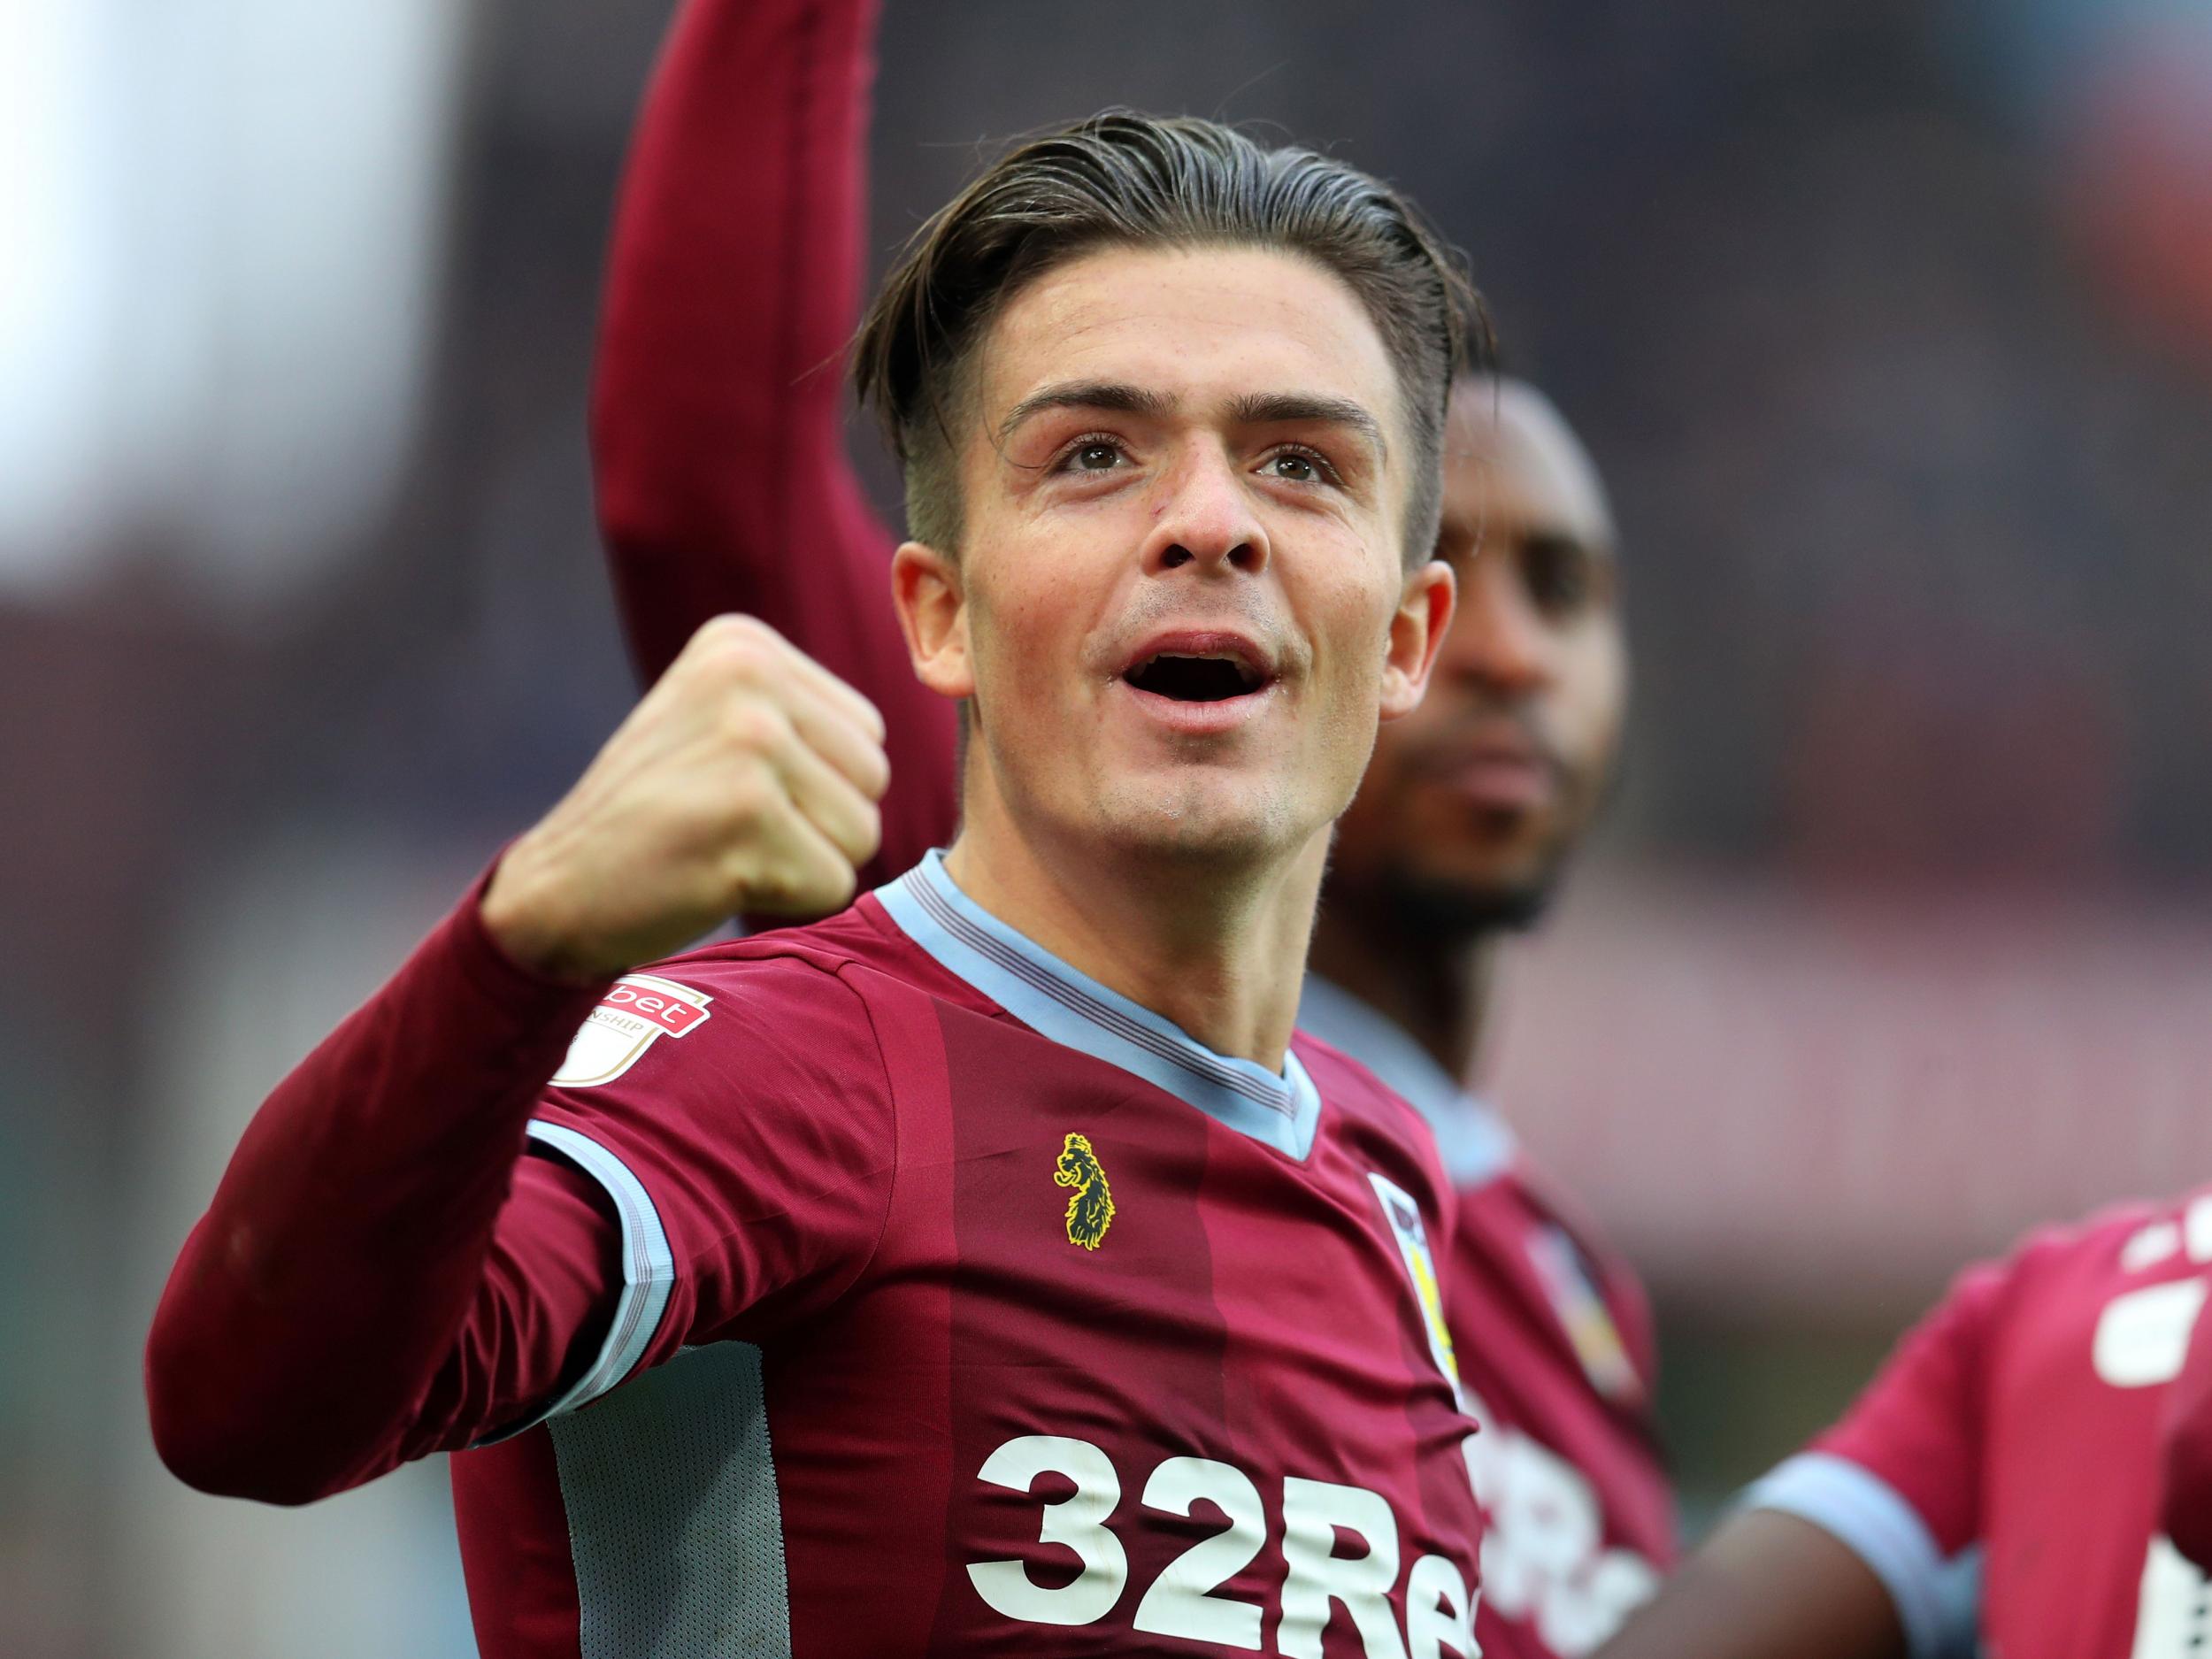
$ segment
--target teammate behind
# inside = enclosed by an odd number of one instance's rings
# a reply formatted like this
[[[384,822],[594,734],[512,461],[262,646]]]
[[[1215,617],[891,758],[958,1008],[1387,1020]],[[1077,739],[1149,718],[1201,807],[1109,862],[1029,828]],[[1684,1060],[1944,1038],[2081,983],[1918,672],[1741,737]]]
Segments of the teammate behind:
[[[1360,794],[1340,824],[1300,1023],[1365,1063],[1430,1117],[1458,1188],[1459,1227],[1446,1285],[1463,1381],[1488,1431],[1473,1443],[1487,1512],[1477,1633],[1489,1659],[1545,1659],[1588,1652],[1647,1594],[1674,1552],[1671,1502],[1648,1420],[1654,1353],[1646,1302],[1634,1279],[1517,1149],[1504,1124],[1462,1087],[1476,1058],[1493,958],[1504,933],[1533,919],[1602,795],[1618,743],[1626,681],[1611,515],[1590,458],[1548,402],[1527,386],[1474,375],[1456,388],[1448,436],[1440,553],[1458,572],[1460,603],[1422,708],[1384,729]],[[596,485],[616,586],[635,659],[649,680],[704,618],[726,611],[759,615],[875,699],[889,728],[895,781],[883,804],[883,864],[895,872],[955,833],[953,725],[946,703],[920,694],[908,672],[886,590],[895,534],[868,510],[845,451],[836,373],[858,309],[873,0],[693,0],[681,10],[641,112],[611,251],[593,416]]]
[[[2160,1533],[2160,1434],[2212,1266],[2212,1190],[2175,1203],[2125,1205],[2075,1226],[2032,1233],[2005,1261],[1971,1268],[1909,1335],[1838,1425],[1752,1488],[1745,1509],[1724,1525],[1602,1655],[1602,1659],[1917,1659],[1983,1653],[2008,1659],[2186,1659],[2202,1651],[2212,1611],[2212,1586]]]
[[[1448,1194],[1417,1115],[1292,1022],[1329,834],[1385,721],[1417,704],[1452,606],[1449,569],[1429,559],[1463,280],[1400,197],[1345,165],[1197,123],[1110,115],[1024,145],[933,220],[872,311],[856,373],[900,439],[917,533],[895,559],[896,610],[918,676],[970,710],[961,834],[951,848],[830,920],[630,971],[740,908],[830,909],[875,843],[883,728],[866,702],[754,622],[704,627],[583,775],[390,984],[277,1090],[255,1119],[164,1294],[147,1356],[156,1442],[173,1470],[205,1489],[301,1502],[435,1449],[459,1450],[457,1500],[480,1642],[488,1655],[746,1651],[844,1655],[1236,1651],[1471,1656],[1478,1521],[1429,1240],[1449,1227]]]

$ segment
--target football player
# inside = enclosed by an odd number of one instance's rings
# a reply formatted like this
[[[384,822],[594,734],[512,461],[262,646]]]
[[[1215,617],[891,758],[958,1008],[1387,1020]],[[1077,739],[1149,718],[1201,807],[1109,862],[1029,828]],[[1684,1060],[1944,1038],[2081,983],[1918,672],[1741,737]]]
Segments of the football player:
[[[1909,1335],[1839,1425],[1752,1487],[1744,1504],[1603,1653],[1604,1659],[1879,1659],[1987,1653],[2006,1659],[2187,1659],[2203,1650],[2212,1624],[2212,1586],[2162,1532],[2160,1441],[2212,1268],[2212,1193],[2174,1202],[2128,1204],[2073,1226],[2032,1233],[2004,1260],[1971,1268]]]
[[[1460,1223],[1447,1284],[1463,1382],[1488,1432],[1474,1443],[1487,1513],[1478,1635],[1491,1659],[1586,1654],[1648,1592],[1673,1552],[1671,1498],[1649,1421],[1654,1344],[1637,1280],[1469,1089],[1497,944],[1537,917],[1609,779],[1626,695],[1615,532],[1601,485],[1583,448],[1545,397],[1523,383],[1470,375],[1452,402],[1438,552],[1458,573],[1460,603],[1422,708],[1384,730],[1359,795],[1340,822],[1300,1024],[1363,1061],[1429,1117],[1457,1189]],[[704,618],[729,611],[762,617],[872,696],[889,726],[894,781],[884,804],[884,868],[895,872],[954,834],[954,723],[948,705],[914,685],[887,595],[894,534],[869,509],[846,456],[836,373],[859,304],[875,0],[695,0],[681,11],[642,107],[613,241],[595,403],[595,477],[614,578],[634,657],[649,680]]]
[[[1198,122],[1113,114],[1032,140],[993,165],[925,228],[871,309],[854,366],[905,462],[912,534],[893,557],[893,603],[914,673],[967,712],[957,837],[830,920],[656,960],[729,913],[834,910],[877,845],[886,727],[868,701],[753,619],[703,625],[561,803],[518,838],[409,963],[264,1103],[171,1276],[147,1349],[153,1431],[171,1469],[206,1490],[301,1502],[449,1449],[480,1646],[487,1655],[1279,1652],[1471,1657],[1479,1522],[1432,1241],[1450,1235],[1451,1192],[1418,1114],[1294,1021],[1328,841],[1384,722],[1417,706],[1451,615],[1453,574],[1434,558],[1447,406],[1471,291],[1404,198],[1344,164]]]

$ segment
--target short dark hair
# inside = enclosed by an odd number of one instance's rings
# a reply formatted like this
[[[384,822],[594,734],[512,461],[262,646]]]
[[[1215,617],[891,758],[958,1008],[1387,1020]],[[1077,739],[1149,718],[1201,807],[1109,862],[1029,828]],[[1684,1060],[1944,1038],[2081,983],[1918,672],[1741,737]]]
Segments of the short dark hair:
[[[962,523],[952,413],[966,401],[971,350],[1002,306],[1021,288],[1055,267],[1103,247],[1247,246],[1279,250],[1310,257],[1348,283],[1374,322],[1394,365],[1414,448],[1406,558],[1425,557],[1434,542],[1440,510],[1442,434],[1452,380],[1466,359],[1469,327],[1487,342],[1482,304],[1458,258],[1402,194],[1346,164],[1299,147],[1268,148],[1218,122],[1112,111],[1025,141],[995,162],[917,233],[871,306],[856,341],[852,376],[862,400],[878,410],[903,470],[910,534],[949,553],[957,549]]]

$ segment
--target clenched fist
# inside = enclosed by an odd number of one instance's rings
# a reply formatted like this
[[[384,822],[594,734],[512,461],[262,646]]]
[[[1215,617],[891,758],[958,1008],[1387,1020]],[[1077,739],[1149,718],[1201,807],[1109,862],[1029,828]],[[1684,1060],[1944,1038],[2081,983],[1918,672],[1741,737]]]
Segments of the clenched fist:
[[[482,901],[482,917],[495,940],[518,962],[556,977],[587,982],[669,954],[736,912],[826,915],[851,899],[857,870],[879,843],[879,802],[889,781],[881,717],[871,703],[760,621],[728,615],[707,622],[616,732],[568,795],[507,851]]]

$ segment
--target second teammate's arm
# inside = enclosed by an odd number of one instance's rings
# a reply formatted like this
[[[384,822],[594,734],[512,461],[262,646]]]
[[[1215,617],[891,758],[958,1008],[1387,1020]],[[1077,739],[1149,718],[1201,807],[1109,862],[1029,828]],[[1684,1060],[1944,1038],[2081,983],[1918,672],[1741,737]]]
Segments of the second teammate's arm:
[[[1745,1509],[1729,1520],[1599,1656],[1603,1659],[1940,1659],[1972,1651],[1978,1610],[1969,1548],[1980,1532],[1979,1498],[1986,1414],[1982,1391],[1991,1320],[2008,1284],[2007,1264],[1973,1267],[1907,1337],[1836,1427],[1753,1486]]]
[[[1904,1653],[1902,1633],[1888,1591],[1855,1553],[1821,1527],[1790,1515],[1754,1509],[1728,1520],[1614,1640],[1600,1649],[1596,1659],[1893,1659]]]

